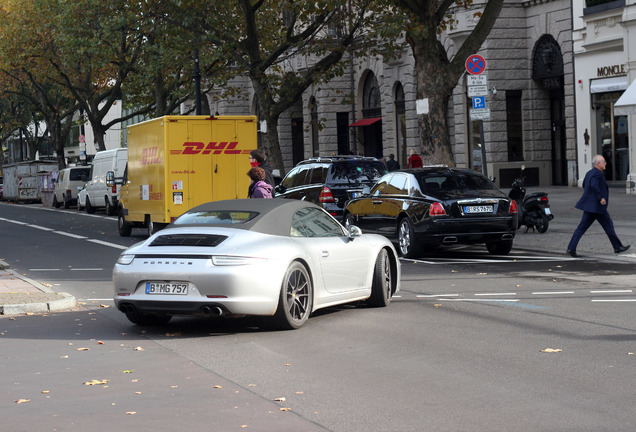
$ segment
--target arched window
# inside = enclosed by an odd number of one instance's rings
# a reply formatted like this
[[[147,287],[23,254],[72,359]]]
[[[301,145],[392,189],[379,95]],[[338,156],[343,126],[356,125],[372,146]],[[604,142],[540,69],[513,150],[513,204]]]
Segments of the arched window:
[[[369,72],[369,73],[365,81],[363,92],[363,118],[381,117],[381,97],[377,80],[373,73]]]

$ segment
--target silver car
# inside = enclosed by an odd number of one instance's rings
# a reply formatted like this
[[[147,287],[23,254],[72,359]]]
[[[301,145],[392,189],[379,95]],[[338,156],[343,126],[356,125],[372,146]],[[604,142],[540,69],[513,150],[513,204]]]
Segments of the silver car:
[[[325,307],[362,300],[371,307],[386,307],[399,287],[401,269],[397,251],[384,236],[363,234],[356,226],[346,229],[319,206],[302,201],[278,199],[253,199],[210,202],[191,209],[163,230],[122,253],[113,270],[115,305],[133,323],[141,325],[165,324],[175,315],[204,316],[239,315],[271,316],[274,326],[284,329],[296,329],[304,324],[312,312]]]

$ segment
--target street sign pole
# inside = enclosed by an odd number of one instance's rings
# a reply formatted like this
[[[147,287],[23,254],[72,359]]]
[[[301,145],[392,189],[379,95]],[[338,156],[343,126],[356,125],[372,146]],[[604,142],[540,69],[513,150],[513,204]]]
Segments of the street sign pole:
[[[488,173],[486,159],[486,154],[483,122],[483,118],[490,119],[490,112],[488,108],[485,104],[485,96],[487,96],[487,81],[485,76],[481,75],[486,69],[486,61],[481,55],[470,55],[465,62],[466,71],[470,74],[467,79],[468,89],[468,96],[473,99],[473,109],[471,113],[471,121],[473,116],[479,121],[479,127],[481,147],[482,174],[488,177]]]

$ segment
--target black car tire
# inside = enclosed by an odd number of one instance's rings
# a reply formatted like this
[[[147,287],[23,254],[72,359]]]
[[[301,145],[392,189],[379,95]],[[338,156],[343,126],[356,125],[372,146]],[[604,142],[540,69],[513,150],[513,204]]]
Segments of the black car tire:
[[[53,207],[58,208],[60,207],[60,203],[58,201],[56,196],[54,194],[53,203]]]
[[[87,213],[92,214],[94,214],[96,210],[92,205],[89,198],[87,196],[86,198],[85,209]]]
[[[111,203],[110,200],[110,198],[106,197],[105,198],[105,210],[107,215],[111,216],[115,214],[115,209]]]
[[[499,241],[495,241],[486,243],[486,246],[489,253],[495,255],[507,255],[511,251],[513,244],[513,240],[503,240]]]
[[[274,317],[276,327],[287,330],[299,329],[307,320],[311,313],[313,305],[313,287],[309,274],[304,265],[297,261],[293,261],[287,270],[283,279],[280,294],[278,307]]]
[[[121,210],[118,216],[118,227],[119,235],[122,237],[128,237],[131,235],[132,229],[132,225],[128,222],[126,221],[124,216]]]
[[[537,231],[540,233],[544,233],[548,230],[549,222],[548,216],[544,213],[542,212],[539,216],[539,221],[536,225]]]
[[[154,313],[143,313],[135,311],[126,311],[125,314],[128,320],[135,324],[143,326],[155,326],[167,324],[171,320],[172,316],[166,314]]]
[[[417,253],[419,249],[415,242],[415,238],[413,225],[408,217],[404,217],[399,221],[398,228],[398,241],[400,252],[403,257],[409,258],[414,257]]]
[[[367,300],[367,304],[372,307],[386,307],[390,304],[392,295],[392,271],[389,256],[386,249],[382,249],[376,260],[373,277],[371,295]]]
[[[351,225],[355,225],[355,218],[349,213],[347,213],[344,218],[344,227],[348,230]]]

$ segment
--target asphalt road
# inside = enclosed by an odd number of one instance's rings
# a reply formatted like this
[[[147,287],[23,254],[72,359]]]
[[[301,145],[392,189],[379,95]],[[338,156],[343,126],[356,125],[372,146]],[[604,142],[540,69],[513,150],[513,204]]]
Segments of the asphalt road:
[[[74,294],[83,305],[74,312],[0,319],[3,352],[0,364],[0,418],[5,430],[82,430],[207,428],[211,430],[328,431],[545,431],[631,431],[636,420],[632,407],[636,360],[636,326],[632,317],[636,299],[633,281],[636,258],[589,250],[585,259],[572,259],[546,245],[569,231],[555,219],[552,238],[528,233],[508,257],[491,258],[482,247],[460,248],[403,262],[403,287],[388,309],[370,309],[361,304],[332,308],[316,313],[301,330],[284,332],[264,331],[257,320],[211,320],[178,318],[165,327],[143,328],[130,324],[121,313],[110,307],[110,269],[121,249],[143,237],[120,239],[114,218],[0,203],[0,219],[1,257],[20,272]],[[634,235],[630,222],[618,222],[626,237]],[[83,385],[92,380],[109,380],[105,384]]]

